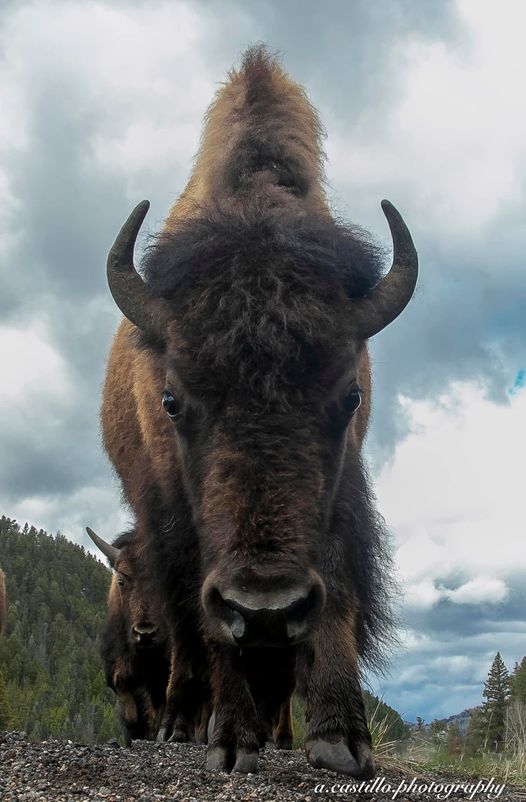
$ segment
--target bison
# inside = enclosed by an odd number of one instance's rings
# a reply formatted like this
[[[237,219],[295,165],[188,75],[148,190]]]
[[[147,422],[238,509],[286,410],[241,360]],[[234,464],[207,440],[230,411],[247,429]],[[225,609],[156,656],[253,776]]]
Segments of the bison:
[[[392,267],[384,276],[381,252],[363,231],[334,218],[324,192],[322,126],[302,87],[294,83],[262,46],[250,49],[210,106],[191,179],[144,256],[141,276],[133,265],[134,244],[150,204],[145,200],[133,210],[110,251],[107,272],[110,291],[124,316],[110,353],[101,414],[104,445],[120,478],[146,558],[152,595],[159,594],[176,653],[185,654],[184,669],[173,688],[181,702],[196,671],[205,665],[212,686],[215,723],[206,759],[209,769],[256,771],[265,699],[273,699],[275,688],[296,688],[305,699],[307,760],[314,765],[369,778],[375,771],[360,685],[360,667],[378,663],[392,628],[390,577],[392,571],[384,523],[376,512],[361,453],[371,402],[371,380],[367,341],[391,323],[408,305],[417,280],[417,254],[401,214],[387,201],[381,202],[395,246]],[[251,673],[253,664],[267,667],[255,684]]]
[[[114,571],[109,591],[107,621],[102,637],[101,649],[107,684],[117,695],[119,702],[119,713],[125,742],[128,747],[133,739],[156,739],[164,712],[170,665],[170,652],[167,635],[163,631],[149,604],[140,579],[141,573],[137,565],[138,558],[136,537],[133,531],[122,534],[111,544],[106,542],[87,526],[86,531],[94,543],[109,561]]]
[[[2,569],[0,569],[0,635],[2,635],[5,630],[7,621],[7,595],[6,590],[5,575]]]

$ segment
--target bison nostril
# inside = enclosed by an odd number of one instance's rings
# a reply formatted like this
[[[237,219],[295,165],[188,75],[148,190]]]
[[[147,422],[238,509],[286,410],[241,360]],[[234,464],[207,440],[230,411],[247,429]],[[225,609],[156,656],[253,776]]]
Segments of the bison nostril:
[[[153,641],[157,631],[157,628],[150,625],[134,625],[132,628],[132,632],[133,636],[138,643],[147,644]]]
[[[242,639],[246,631],[246,623],[241,611],[227,599],[225,599],[217,587],[210,587],[204,597],[203,601],[206,612],[213,617],[217,618],[222,622],[224,629],[230,632],[231,636],[236,640]]]

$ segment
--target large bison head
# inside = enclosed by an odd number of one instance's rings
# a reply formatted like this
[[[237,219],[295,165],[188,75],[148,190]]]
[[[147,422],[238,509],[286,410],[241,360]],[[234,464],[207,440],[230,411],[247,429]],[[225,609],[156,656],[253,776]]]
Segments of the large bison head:
[[[177,459],[164,481],[183,484],[199,539],[202,566],[201,602],[208,631],[216,640],[243,645],[289,645],[305,639],[313,630],[325,603],[327,580],[339,550],[326,551],[327,539],[338,504],[347,504],[349,495],[367,492],[351,476],[360,474],[360,446],[367,422],[370,388],[366,341],[396,318],[414,293],[418,259],[408,231],[398,211],[386,200],[382,204],[394,241],[394,261],[388,274],[380,279],[381,261],[376,250],[358,230],[289,210],[257,207],[207,209],[159,237],[144,261],[145,281],[133,267],[134,242],[150,204],[140,203],[123,226],[107,261],[109,286],[119,309],[141,331],[142,346],[152,349],[163,368],[162,385],[140,387],[139,393],[156,397],[156,424],[160,442],[174,437]],[[140,415],[149,405],[140,402]]]

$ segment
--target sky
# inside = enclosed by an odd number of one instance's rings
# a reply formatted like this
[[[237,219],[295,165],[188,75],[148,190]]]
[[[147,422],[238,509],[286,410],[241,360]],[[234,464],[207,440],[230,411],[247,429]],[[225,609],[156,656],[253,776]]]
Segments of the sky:
[[[87,545],[85,524],[110,538],[131,521],[119,500],[119,488],[101,448],[98,415],[106,358],[120,316],[106,286],[105,263],[108,248],[132,206],[144,197],[153,203],[142,236],[158,230],[189,175],[207,104],[246,46],[262,40],[281,54],[286,69],[305,87],[325,126],[329,197],[337,213],[369,229],[387,249],[391,243],[379,200],[389,198],[403,213],[418,247],[421,269],[416,295],[401,317],[371,341],[374,380],[373,413],[366,449],[379,507],[390,527],[403,596],[400,613],[403,648],[393,656],[390,676],[371,680],[371,687],[408,719],[445,717],[480,702],[483,681],[497,649],[510,668],[526,654],[526,560],[523,494],[526,483],[526,278],[526,106],[521,100],[526,80],[523,39],[526,7],[522,0],[326,0],[270,0],[255,4],[232,0],[98,0],[3,0],[0,23],[0,513]]]

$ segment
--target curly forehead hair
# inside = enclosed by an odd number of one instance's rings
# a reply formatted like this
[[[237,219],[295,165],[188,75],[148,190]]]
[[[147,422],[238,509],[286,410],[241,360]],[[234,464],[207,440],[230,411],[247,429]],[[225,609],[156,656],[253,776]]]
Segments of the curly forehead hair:
[[[382,266],[382,250],[359,228],[287,210],[264,207],[257,203],[244,203],[242,212],[217,203],[202,210],[200,215],[180,222],[170,231],[158,235],[147,250],[143,262],[143,272],[154,296],[171,298],[185,335],[207,367],[224,369],[235,363],[249,375],[253,372],[248,363],[258,360],[258,375],[263,375],[266,361],[274,374],[306,355],[315,361],[317,349],[332,350],[345,329],[345,322],[337,317],[348,312],[348,298],[365,296],[379,282]]]

